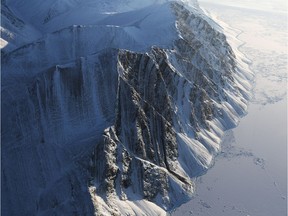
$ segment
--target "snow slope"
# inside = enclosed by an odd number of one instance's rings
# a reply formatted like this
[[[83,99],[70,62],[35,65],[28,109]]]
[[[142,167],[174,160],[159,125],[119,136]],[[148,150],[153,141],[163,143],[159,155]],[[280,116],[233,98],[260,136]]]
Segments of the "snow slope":
[[[267,0],[260,3],[256,0],[250,1],[220,1],[204,0],[202,6],[213,14],[213,17],[228,23],[227,28],[233,28],[239,39],[243,41],[240,50],[245,53],[250,60],[250,66],[255,74],[255,83],[252,91],[253,95],[249,106],[248,113],[236,128],[227,132],[221,146],[221,153],[216,157],[215,165],[210,171],[196,182],[197,190],[191,201],[177,209],[173,215],[213,215],[230,216],[251,215],[256,216],[287,215],[287,85],[287,19],[287,1],[281,0],[271,1]]]
[[[2,153],[2,185],[4,197],[2,208],[3,215],[134,215],[160,215],[189,200],[194,190],[193,178],[206,172],[220,148],[220,142],[223,131],[236,125],[240,116],[244,114],[247,107],[250,85],[247,80],[252,78],[240,54],[229,45],[221,27],[203,13],[196,2],[192,1],[87,1],[75,0],[52,1],[1,1],[2,6],[17,23],[3,14],[2,30],[11,33],[12,37],[3,37],[2,42],[7,45],[2,49]],[[14,40],[14,35],[20,39]]]

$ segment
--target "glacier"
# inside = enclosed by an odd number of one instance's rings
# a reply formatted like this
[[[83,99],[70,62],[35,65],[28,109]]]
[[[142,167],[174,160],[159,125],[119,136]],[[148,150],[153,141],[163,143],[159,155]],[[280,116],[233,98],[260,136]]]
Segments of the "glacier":
[[[163,215],[190,199],[195,189],[194,178],[205,173],[213,163],[213,158],[221,150],[220,142],[224,131],[236,126],[241,116],[245,114],[250,96],[252,74],[249,70],[244,58],[229,41],[229,34],[200,8],[196,1],[169,1],[161,0],[135,1],[57,0],[41,1],[1,0],[1,27],[2,80],[1,91],[1,140],[2,160],[1,175],[2,203],[1,214],[7,215]]]

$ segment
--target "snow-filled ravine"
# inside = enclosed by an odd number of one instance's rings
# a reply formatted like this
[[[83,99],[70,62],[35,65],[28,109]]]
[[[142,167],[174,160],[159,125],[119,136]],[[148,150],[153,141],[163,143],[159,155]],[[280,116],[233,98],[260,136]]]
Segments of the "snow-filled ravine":
[[[239,1],[221,0],[216,3],[211,0],[199,1],[202,8],[206,9],[215,18],[228,24],[223,24],[229,31],[234,30],[238,37],[243,43],[239,48],[250,60],[250,66],[255,74],[255,81],[252,100],[248,109],[248,113],[235,129],[226,132],[222,144],[222,151],[215,160],[215,165],[203,176],[197,179],[195,195],[191,201],[183,205],[173,212],[173,216],[181,215],[218,216],[273,216],[287,216],[287,33],[287,2],[283,0],[265,0],[260,2],[256,0],[246,1]]]

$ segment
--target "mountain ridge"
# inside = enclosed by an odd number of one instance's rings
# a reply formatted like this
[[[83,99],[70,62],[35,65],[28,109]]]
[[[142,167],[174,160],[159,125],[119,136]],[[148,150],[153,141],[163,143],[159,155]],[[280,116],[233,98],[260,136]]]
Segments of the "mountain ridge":
[[[109,18],[101,21],[103,25],[73,25],[56,32],[48,34],[42,39],[6,53],[3,58],[2,113],[2,135],[3,149],[2,186],[8,198],[4,201],[2,211],[7,215],[48,215],[54,214],[59,215],[119,215],[164,214],[190,199],[195,189],[193,178],[205,173],[212,164],[213,158],[220,149],[221,136],[225,130],[236,126],[240,116],[245,113],[250,94],[249,80],[252,76],[228,42],[220,26],[202,12],[200,8],[178,2],[169,2],[163,5],[154,6],[153,13],[146,8],[122,14],[109,14]],[[115,31],[112,44],[110,39],[111,31]],[[124,28],[132,37],[122,34]]]

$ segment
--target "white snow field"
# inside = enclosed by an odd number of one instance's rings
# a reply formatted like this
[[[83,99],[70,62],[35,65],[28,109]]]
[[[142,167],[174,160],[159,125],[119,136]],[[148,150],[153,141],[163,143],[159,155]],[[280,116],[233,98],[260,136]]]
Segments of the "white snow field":
[[[204,0],[199,2],[201,7],[209,11],[210,15],[228,24],[221,23],[227,29],[233,29],[243,43],[239,48],[250,60],[250,67],[255,74],[255,80],[253,92],[253,98],[248,109],[248,113],[236,128],[227,132],[224,137],[221,153],[216,157],[215,164],[205,175],[197,179],[195,195],[190,202],[184,204],[173,213],[174,216],[180,215],[185,216],[191,215],[208,216],[283,216],[287,216],[287,58],[287,38],[288,34],[287,27],[287,0],[266,0],[260,2],[256,0],[244,1],[221,0],[217,1]]]

